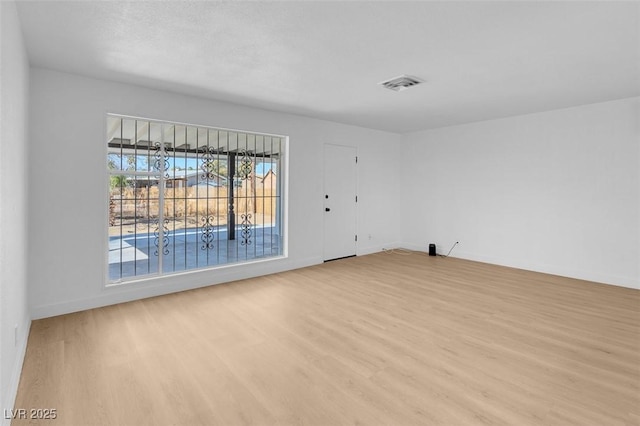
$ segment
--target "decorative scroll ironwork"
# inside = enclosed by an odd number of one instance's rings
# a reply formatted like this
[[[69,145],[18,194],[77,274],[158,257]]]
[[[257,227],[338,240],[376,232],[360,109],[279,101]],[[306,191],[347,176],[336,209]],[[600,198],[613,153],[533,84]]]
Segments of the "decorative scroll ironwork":
[[[163,255],[169,255],[169,250],[168,248],[169,244],[169,230],[167,226],[169,220],[165,218],[162,228],[162,250]],[[154,255],[158,257],[160,250],[160,222],[158,218],[154,222],[155,226],[154,235],[154,244],[156,248]]]
[[[253,170],[251,158],[249,152],[246,150],[242,150],[240,153],[241,157],[239,166],[237,171],[238,175],[241,179],[247,179],[251,174]]]
[[[113,195],[109,195],[109,226],[115,226],[115,201],[114,203]]]
[[[251,245],[251,240],[252,232],[251,225],[252,227],[251,219],[252,215],[248,213],[241,215],[242,222],[241,223],[241,245]]]
[[[214,225],[215,217],[212,215],[208,215],[201,218],[203,222],[202,229],[201,239],[203,244],[201,247],[202,250],[206,250],[214,248]]]
[[[216,175],[214,169],[215,171],[214,161],[216,150],[211,146],[206,146],[202,148],[204,153],[200,156],[203,162],[201,166],[202,173],[201,178],[208,181],[214,179]]]
[[[169,163],[169,157],[165,150],[161,148],[160,142],[156,142],[154,145],[154,158],[155,158],[153,166],[153,170],[160,171],[165,170],[164,176],[169,178],[169,173],[168,171],[170,166]]]

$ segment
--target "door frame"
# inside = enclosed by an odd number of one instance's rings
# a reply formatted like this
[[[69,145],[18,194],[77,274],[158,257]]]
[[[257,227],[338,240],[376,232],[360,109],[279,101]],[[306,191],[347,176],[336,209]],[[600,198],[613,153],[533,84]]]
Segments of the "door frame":
[[[322,205],[324,210],[325,203],[324,198],[326,194],[326,163],[326,152],[327,146],[334,146],[352,149],[355,151],[355,172],[354,183],[353,181],[355,195],[357,201],[359,185],[358,175],[359,151],[357,146],[338,143],[325,142],[323,145],[322,159],[323,157],[322,168]],[[356,200],[355,203],[354,234],[356,238],[354,242],[354,254],[337,258],[327,259],[326,252],[326,228],[327,224],[326,215],[323,211],[322,248],[322,258],[324,262],[341,259],[341,258],[357,256],[358,252],[358,203]]]

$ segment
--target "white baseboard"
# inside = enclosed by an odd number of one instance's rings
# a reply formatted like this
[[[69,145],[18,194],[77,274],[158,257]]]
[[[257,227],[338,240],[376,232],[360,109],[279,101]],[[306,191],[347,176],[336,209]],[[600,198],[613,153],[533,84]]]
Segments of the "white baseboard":
[[[7,390],[7,394],[3,395],[2,405],[3,409],[1,426],[10,426],[11,422],[11,418],[6,418],[5,413],[14,408],[24,360],[28,341],[28,337],[30,332],[31,320],[28,320],[23,326],[18,329],[23,331],[22,332],[18,339],[19,344],[11,374],[9,385]],[[21,409],[25,407],[17,407]]]
[[[427,252],[428,250],[428,246],[416,244],[402,243],[393,248],[402,248],[415,251]]]
[[[316,256],[293,261],[288,258],[274,259],[240,265],[232,265],[214,270],[196,271],[179,274],[169,275],[161,278],[149,279],[139,282],[108,287],[99,294],[93,297],[78,299],[51,304],[30,307],[32,319],[38,319],[56,316],[121,303],[183,291],[281,272],[319,264],[323,262],[322,258]]]
[[[385,249],[389,249],[398,248],[398,243],[395,242],[391,243],[381,244],[377,245],[364,247],[357,247],[357,256],[361,256],[381,252],[385,250]]]
[[[293,261],[288,258],[276,259],[242,265],[235,265],[207,271],[196,271],[159,278],[143,280],[139,282],[105,288],[102,293],[94,297],[77,299],[51,304],[31,306],[31,318],[36,319],[46,318],[121,303],[213,285],[296,269],[323,263],[322,257],[315,256]],[[380,252],[384,249],[398,248],[397,242],[383,245],[358,248],[357,256],[360,256]]]
[[[640,289],[640,281],[632,278],[605,274],[591,273],[553,265],[547,265],[509,260],[460,251],[454,249],[450,256],[454,258],[458,258],[491,264],[504,266],[566,277],[599,283],[635,289]],[[427,251],[427,247],[414,244],[401,244],[400,247],[418,251]],[[438,249],[438,254],[446,255],[446,252],[442,253]]]
[[[450,256],[470,260],[521,269],[572,278],[604,284],[635,289],[640,289],[640,281],[629,277],[624,277],[620,276],[582,271],[555,265],[549,265],[500,259],[488,256],[478,255],[461,251],[455,252]]]

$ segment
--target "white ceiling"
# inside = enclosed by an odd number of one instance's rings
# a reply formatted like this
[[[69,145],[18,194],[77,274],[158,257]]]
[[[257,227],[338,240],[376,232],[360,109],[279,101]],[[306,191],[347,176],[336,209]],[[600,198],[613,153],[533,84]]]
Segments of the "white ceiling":
[[[401,133],[640,95],[640,2],[307,2],[172,2],[96,2],[24,1],[17,4],[32,65],[334,121]],[[406,73],[425,79],[426,83],[400,93],[384,89],[376,83]]]

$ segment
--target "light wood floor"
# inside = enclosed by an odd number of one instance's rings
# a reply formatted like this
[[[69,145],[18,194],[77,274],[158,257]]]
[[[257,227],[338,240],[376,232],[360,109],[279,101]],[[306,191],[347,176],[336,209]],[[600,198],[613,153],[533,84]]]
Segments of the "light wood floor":
[[[57,408],[57,424],[80,425],[104,424],[141,425],[196,424],[219,425],[363,424],[368,425],[613,425],[640,424],[640,291],[449,258],[380,253],[264,277],[41,320],[33,322],[15,408]],[[39,420],[35,424],[55,423]]]

